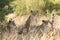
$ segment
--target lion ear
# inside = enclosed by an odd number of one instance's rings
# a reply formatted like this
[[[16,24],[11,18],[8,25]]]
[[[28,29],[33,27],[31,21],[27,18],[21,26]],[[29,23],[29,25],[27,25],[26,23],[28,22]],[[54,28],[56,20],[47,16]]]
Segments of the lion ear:
[[[42,20],[43,23],[48,21],[46,21],[46,20]]]
[[[31,9],[31,14],[33,12]]]
[[[41,21],[44,22],[44,20]]]
[[[38,13],[38,10],[35,11]]]

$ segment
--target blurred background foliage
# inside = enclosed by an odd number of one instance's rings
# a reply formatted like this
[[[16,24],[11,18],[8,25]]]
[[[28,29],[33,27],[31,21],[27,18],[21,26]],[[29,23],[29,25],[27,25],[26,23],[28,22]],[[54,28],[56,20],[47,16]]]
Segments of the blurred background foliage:
[[[12,13],[16,13],[17,15],[21,14],[19,15],[25,15],[30,14],[30,11],[33,10],[38,10],[40,12],[38,13],[44,15],[48,13],[46,13],[48,9],[48,12],[51,12],[47,14],[49,14],[53,11],[51,10],[56,10],[57,12],[60,8],[60,0],[0,0],[0,21],[3,21],[5,17],[5,15]],[[59,12],[58,14],[60,14]]]
[[[12,12],[14,11],[12,10],[13,8],[9,5],[11,1],[12,2],[14,0],[0,0],[0,21],[3,21],[5,16],[6,15]]]

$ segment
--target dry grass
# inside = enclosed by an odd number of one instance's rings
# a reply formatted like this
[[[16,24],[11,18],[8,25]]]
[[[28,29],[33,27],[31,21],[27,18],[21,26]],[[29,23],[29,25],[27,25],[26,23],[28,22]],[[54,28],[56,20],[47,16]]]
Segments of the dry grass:
[[[60,24],[60,21],[59,21],[60,19],[59,19],[60,17],[56,16],[55,19],[56,20],[54,24],[54,30],[51,30],[51,25],[48,23],[48,25],[44,26],[44,30],[41,29],[40,27],[37,28],[37,27],[34,26],[34,27],[31,27],[30,31],[26,35],[20,34],[17,33],[17,30],[14,29],[10,34],[8,31],[3,32],[3,35],[2,35],[2,40],[60,40],[60,28],[59,28],[60,25],[59,25]],[[40,17],[41,19],[39,19],[39,21],[37,20],[38,21],[37,24],[39,25],[39,23],[40,23],[40,25],[43,23],[41,21],[42,19],[45,19],[43,17],[42,18]],[[57,26],[55,27],[55,26]],[[41,22],[41,23],[40,22]],[[40,29],[39,29],[40,28]]]

